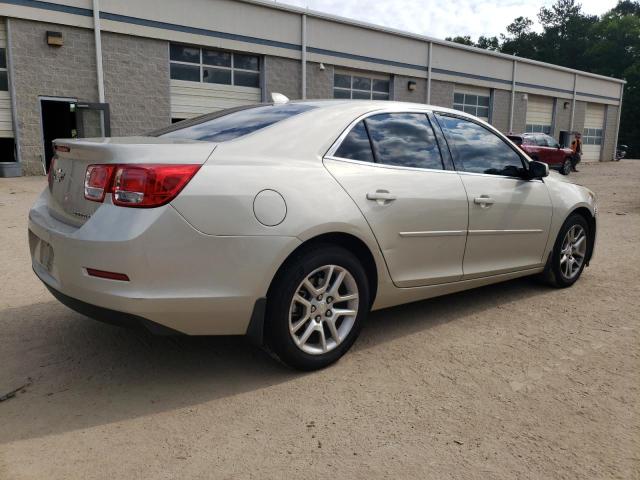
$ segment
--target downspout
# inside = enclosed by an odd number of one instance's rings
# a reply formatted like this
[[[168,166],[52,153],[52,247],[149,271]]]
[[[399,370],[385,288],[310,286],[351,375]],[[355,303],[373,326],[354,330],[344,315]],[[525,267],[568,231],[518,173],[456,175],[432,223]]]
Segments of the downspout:
[[[431,89],[432,67],[433,42],[429,42],[428,53],[427,76],[427,94],[426,103],[431,105]]]
[[[306,22],[307,18],[306,14],[303,14],[301,20],[301,26],[302,30],[301,32],[302,42],[301,49],[302,47],[301,56],[301,96],[303,100],[306,99],[306,91],[307,51],[307,29]]]
[[[613,156],[615,160],[615,155],[617,150],[618,144],[618,140],[621,118],[622,104],[624,88],[624,84],[621,84],[620,90],[619,107],[618,105],[617,121],[615,133],[614,150],[614,154]]]
[[[513,133],[513,123],[514,111],[516,88],[517,61],[514,58],[512,69],[512,83],[510,104],[509,125],[509,133]]]
[[[93,0],[93,13],[94,27],[95,47],[97,74],[99,103],[105,103],[105,96],[103,72],[102,54],[101,35],[100,19],[99,0]]]
[[[573,135],[574,127],[575,110],[576,102],[576,96],[577,78],[577,74],[574,74],[574,83],[573,90],[572,105],[570,121],[570,135]]]

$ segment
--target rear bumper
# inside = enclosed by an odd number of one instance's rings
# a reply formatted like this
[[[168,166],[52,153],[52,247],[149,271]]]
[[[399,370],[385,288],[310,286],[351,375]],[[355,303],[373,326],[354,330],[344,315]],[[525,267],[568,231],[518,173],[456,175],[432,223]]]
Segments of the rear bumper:
[[[235,335],[247,333],[256,302],[265,295],[272,278],[283,261],[300,243],[296,237],[264,236],[239,236],[231,237],[204,235],[196,230],[171,206],[148,209],[128,209],[104,203],[83,226],[76,229],[50,216],[47,207],[48,190],[44,191],[29,214],[29,239],[33,270],[59,300],[73,309],[100,320],[141,324],[149,328],[151,322],[172,331],[193,335]],[[92,277],[87,274],[87,268],[123,273],[129,277],[129,282]],[[53,259],[47,267],[40,263],[40,249],[48,243],[53,251]]]
[[[145,329],[156,335],[177,335],[181,333],[151,321],[142,317],[97,306],[82,301],[68,296],[53,288],[45,282],[43,282],[52,295],[63,304],[69,308],[90,318],[106,323],[122,327]]]

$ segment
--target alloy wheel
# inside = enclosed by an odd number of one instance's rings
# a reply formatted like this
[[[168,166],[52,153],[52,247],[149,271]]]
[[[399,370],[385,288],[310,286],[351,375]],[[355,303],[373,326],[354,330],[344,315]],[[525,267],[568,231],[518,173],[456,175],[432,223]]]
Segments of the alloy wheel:
[[[314,270],[300,283],[295,292],[289,310],[289,330],[292,338],[297,347],[307,354],[319,355],[329,352],[342,343],[352,330],[358,313],[359,301],[359,294],[356,280],[348,270],[338,265],[325,265]]]
[[[584,228],[580,225],[573,225],[566,233],[562,243],[562,247],[560,253],[560,270],[562,274],[566,279],[570,280],[578,275],[585,260],[587,247],[587,237]]]

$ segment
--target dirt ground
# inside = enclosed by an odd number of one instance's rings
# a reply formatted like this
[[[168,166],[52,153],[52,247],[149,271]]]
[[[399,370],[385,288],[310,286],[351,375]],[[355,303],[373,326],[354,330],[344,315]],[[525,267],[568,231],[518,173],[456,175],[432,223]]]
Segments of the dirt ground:
[[[640,160],[584,166],[572,178],[599,194],[600,214],[596,257],[577,285],[567,290],[553,290],[524,279],[374,313],[352,351],[336,365],[321,372],[303,374],[287,370],[239,338],[159,338],[94,322],[57,303],[31,273],[26,231],[28,209],[45,183],[45,178],[0,179],[0,395],[28,383],[15,397],[0,403],[0,479],[266,478],[601,479],[640,479]]]

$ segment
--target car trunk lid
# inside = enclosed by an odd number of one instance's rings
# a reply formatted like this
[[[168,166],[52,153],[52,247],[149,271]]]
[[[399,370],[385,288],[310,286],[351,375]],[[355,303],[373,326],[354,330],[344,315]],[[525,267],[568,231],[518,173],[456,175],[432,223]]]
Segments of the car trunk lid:
[[[87,167],[92,164],[179,164],[186,163],[203,165],[215,148],[215,143],[160,137],[116,137],[75,140],[54,140],[55,151],[54,162],[49,175],[49,211],[52,216],[61,221],[78,227],[84,224],[102,204],[84,198],[84,184]]]

